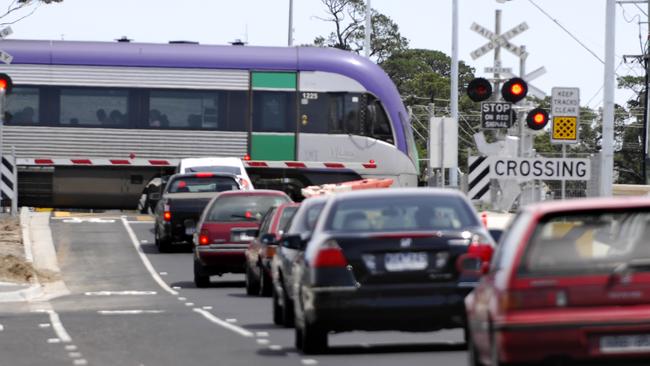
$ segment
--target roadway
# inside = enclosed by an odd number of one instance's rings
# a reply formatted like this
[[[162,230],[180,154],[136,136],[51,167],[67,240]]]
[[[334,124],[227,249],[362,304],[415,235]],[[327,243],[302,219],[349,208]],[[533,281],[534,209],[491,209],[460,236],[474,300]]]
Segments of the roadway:
[[[229,275],[213,278],[213,285],[206,289],[196,289],[192,281],[192,258],[190,253],[182,250],[172,253],[158,254],[153,244],[153,224],[147,216],[95,215],[51,218],[52,235],[63,277],[70,294],[48,300],[0,305],[0,365],[131,365],[138,366],[161,365],[338,365],[467,365],[466,352],[463,347],[461,330],[454,330],[425,333],[359,332],[330,335],[330,349],[325,355],[305,356],[295,350],[293,330],[273,325],[270,298],[245,296],[243,275]]]

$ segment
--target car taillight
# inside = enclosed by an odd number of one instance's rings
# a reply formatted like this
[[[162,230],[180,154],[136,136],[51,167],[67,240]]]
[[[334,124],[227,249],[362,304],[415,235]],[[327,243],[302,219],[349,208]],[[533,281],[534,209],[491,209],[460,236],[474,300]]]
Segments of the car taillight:
[[[168,222],[171,221],[171,212],[169,211],[164,211],[164,214],[163,215],[164,221]]]
[[[560,289],[532,289],[528,290],[511,290],[503,294],[500,299],[500,308],[505,311],[542,308],[559,307],[563,307],[567,306],[567,295],[565,291]]]
[[[468,248],[467,253],[478,257],[485,262],[490,262],[494,250],[493,246],[490,241],[478,234],[473,236],[472,240]]]
[[[208,230],[203,229],[200,231],[199,240],[199,245],[209,245],[209,235]]]
[[[327,240],[319,249],[313,261],[313,268],[328,268],[345,267],[349,264],[337,242],[333,240]]]

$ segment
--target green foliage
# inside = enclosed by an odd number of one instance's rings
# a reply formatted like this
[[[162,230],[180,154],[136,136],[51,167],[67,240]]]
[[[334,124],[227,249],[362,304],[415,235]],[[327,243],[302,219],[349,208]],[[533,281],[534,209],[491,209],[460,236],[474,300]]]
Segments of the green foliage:
[[[335,30],[325,37],[321,36],[315,38],[314,44],[323,47],[332,47],[359,53],[364,52],[366,6],[364,0],[321,0],[326,8],[327,17],[318,19],[334,23]],[[394,53],[408,48],[408,40],[400,34],[398,25],[389,17],[372,9],[371,16],[372,31],[370,41],[370,51],[369,56],[381,63]]]

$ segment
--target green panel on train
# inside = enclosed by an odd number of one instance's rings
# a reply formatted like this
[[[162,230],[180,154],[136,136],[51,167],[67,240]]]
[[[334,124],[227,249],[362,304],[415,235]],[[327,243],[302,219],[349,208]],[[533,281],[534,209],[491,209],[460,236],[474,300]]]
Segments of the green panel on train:
[[[253,71],[251,75],[252,99],[252,119],[251,148],[250,155],[253,160],[296,160],[296,135],[295,131],[296,125],[296,100],[295,94],[297,87],[297,74],[293,72],[259,72]]]

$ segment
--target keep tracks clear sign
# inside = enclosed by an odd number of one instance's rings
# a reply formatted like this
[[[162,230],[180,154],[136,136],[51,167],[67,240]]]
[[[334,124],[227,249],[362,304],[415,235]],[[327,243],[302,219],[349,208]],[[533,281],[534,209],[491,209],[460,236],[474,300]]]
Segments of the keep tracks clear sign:
[[[489,170],[489,177],[492,179],[514,179],[522,181],[531,180],[590,180],[591,176],[591,167],[589,159],[571,158],[510,158],[490,157]]]

